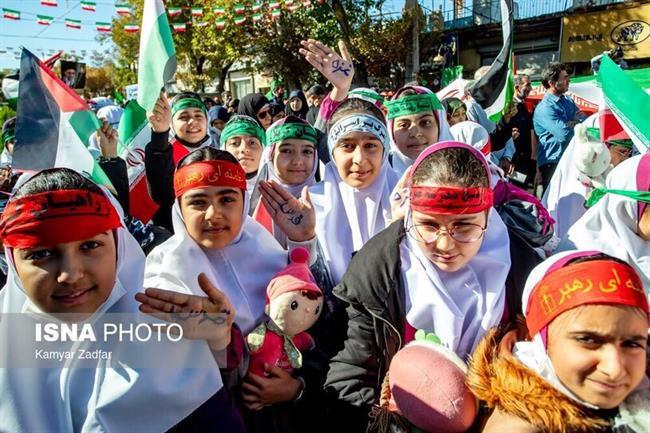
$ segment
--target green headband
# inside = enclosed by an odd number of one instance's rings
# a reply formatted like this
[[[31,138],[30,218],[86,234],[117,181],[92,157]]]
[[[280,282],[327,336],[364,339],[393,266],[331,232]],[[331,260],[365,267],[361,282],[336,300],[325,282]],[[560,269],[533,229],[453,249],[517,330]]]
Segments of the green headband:
[[[585,207],[589,208],[596,204],[605,194],[614,194],[624,196],[630,198],[634,200],[643,202],[650,203],[650,191],[639,191],[621,190],[617,190],[602,188],[595,188],[591,193],[589,199],[585,203]]]
[[[6,129],[2,134],[2,145],[4,145],[8,142],[15,139],[15,130],[13,129]]]
[[[266,145],[266,138],[264,130],[259,126],[257,122],[252,119],[240,118],[234,118],[225,125],[220,137],[220,143],[223,147],[229,138],[246,135],[253,136],[259,139],[260,143],[264,146]]]
[[[607,140],[606,142],[609,144],[620,146],[628,148],[633,148],[633,141],[630,139],[622,139],[620,140]],[[592,127],[587,128],[587,133],[588,137],[592,138],[592,139],[600,141],[601,139],[600,128]]]
[[[411,115],[429,111],[438,110],[442,108],[440,101],[435,94],[424,93],[424,94],[411,95],[394,100],[383,103],[388,110],[387,120],[390,120],[399,117]]]
[[[355,97],[374,103],[380,103],[380,104],[384,102],[384,98],[380,95],[374,92],[364,90],[360,90],[356,89],[358,90],[353,90],[349,92],[348,97]]]
[[[296,139],[307,140],[316,145],[317,143],[317,134],[315,129],[311,125],[300,123],[284,123],[284,124],[272,127],[266,132],[267,142],[270,144],[278,143],[286,139]]]
[[[178,101],[172,105],[171,110],[173,116],[178,112],[185,109],[190,108],[199,108],[205,114],[207,119],[207,111],[204,103],[198,99],[192,98],[183,98]]]

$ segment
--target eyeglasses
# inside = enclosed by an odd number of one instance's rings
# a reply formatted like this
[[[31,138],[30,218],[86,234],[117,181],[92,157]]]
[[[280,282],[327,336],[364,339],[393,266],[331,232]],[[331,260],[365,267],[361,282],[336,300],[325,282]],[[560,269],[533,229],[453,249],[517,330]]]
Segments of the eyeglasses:
[[[436,241],[441,234],[447,234],[456,241],[463,243],[472,243],[477,241],[482,238],[487,228],[476,224],[464,223],[463,224],[454,226],[450,229],[446,227],[438,227],[431,225],[424,224],[411,226],[407,229],[407,233],[416,241],[427,245]]]
[[[630,148],[625,148],[620,146],[614,145],[613,144],[612,149],[612,150],[622,157],[626,158],[631,156],[632,154],[632,149]]]
[[[264,119],[270,114],[270,110],[265,110],[257,113],[257,117],[261,120],[262,119]]]

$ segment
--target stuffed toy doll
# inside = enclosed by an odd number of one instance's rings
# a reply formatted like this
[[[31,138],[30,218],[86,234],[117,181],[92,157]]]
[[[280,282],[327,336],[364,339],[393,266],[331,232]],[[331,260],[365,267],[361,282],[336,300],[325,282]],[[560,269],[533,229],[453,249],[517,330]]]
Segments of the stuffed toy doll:
[[[291,251],[291,264],[274,276],[267,288],[266,313],[269,317],[268,321],[259,325],[247,337],[250,356],[249,371],[260,376],[265,376],[265,364],[277,366],[290,373],[302,366],[302,351],[312,349],[314,345],[312,337],[306,332],[317,320],[322,309],[323,296],[308,267],[309,253],[305,248],[297,248]]]
[[[380,433],[460,433],[470,430],[478,414],[478,403],[465,383],[467,365],[453,351],[442,345],[437,335],[420,330],[415,333],[415,339],[400,350],[393,358],[383,384],[379,406],[373,409],[371,430]]]

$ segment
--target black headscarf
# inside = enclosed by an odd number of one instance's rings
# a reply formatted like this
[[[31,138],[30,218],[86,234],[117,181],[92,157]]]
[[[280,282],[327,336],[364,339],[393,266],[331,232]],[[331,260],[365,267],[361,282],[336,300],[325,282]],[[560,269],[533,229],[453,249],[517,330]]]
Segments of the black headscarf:
[[[238,114],[242,115],[246,115],[251,117],[257,121],[259,125],[263,127],[257,118],[257,114],[263,107],[269,103],[268,99],[263,95],[259,93],[253,93],[245,96],[240,100],[238,108]]]
[[[293,115],[300,118],[304,120],[309,110],[309,107],[306,98],[304,94],[301,90],[293,90],[290,94],[286,105],[285,106],[285,115]],[[299,111],[292,111],[290,104],[290,100],[293,98],[298,98],[302,101],[302,105]]]

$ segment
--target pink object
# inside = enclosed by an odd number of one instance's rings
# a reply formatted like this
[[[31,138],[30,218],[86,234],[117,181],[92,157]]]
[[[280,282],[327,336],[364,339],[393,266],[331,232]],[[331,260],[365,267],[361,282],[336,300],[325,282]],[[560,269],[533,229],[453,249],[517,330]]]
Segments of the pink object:
[[[294,372],[291,362],[284,349],[284,341],[283,337],[267,329],[262,346],[256,351],[250,351],[251,356],[249,366],[249,372],[264,377],[266,376],[264,365],[277,366],[290,373]],[[314,348],[314,339],[306,332],[302,332],[291,338],[298,351],[308,350]]]
[[[309,255],[309,251],[304,248],[300,247],[292,250],[290,254],[291,262],[287,267],[275,275],[267,287],[267,303],[284,293],[300,290],[322,294],[320,288],[316,285],[315,280],[308,267]]]

